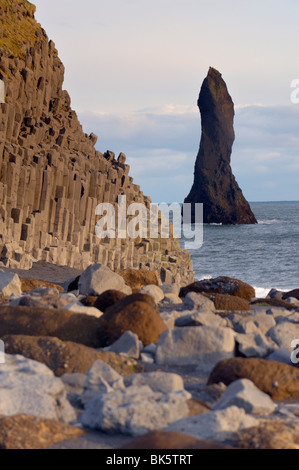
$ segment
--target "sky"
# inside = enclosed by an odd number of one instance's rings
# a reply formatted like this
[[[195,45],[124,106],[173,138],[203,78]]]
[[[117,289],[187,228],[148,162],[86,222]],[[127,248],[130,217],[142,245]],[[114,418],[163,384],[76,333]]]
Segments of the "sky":
[[[200,142],[201,124],[197,101],[201,85],[211,65],[220,71],[235,105],[235,130],[236,138],[233,148],[231,164],[235,176],[246,198],[251,201],[299,200],[299,103],[291,102],[291,93],[296,91],[290,84],[299,77],[299,0],[157,0],[33,0],[37,8],[36,17],[55,44],[66,70],[64,86],[71,96],[72,108],[76,111],[85,132],[98,134],[97,149],[102,152],[112,150],[117,156],[121,152],[125,153],[135,182],[155,202],[182,202],[189,192],[193,182],[194,165]]]

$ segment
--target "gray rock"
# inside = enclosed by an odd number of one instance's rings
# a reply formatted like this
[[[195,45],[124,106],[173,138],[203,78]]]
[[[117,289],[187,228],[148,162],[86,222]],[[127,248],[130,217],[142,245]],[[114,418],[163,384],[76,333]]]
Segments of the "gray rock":
[[[0,366],[0,415],[8,416],[21,414],[25,414],[59,420],[68,423],[76,420],[76,414],[66,397],[66,391],[62,380],[54,376],[53,372],[45,365],[19,355],[5,355],[5,363]]]
[[[284,363],[289,365],[293,365],[291,361],[291,351],[285,348],[280,348],[272,353],[266,357],[264,358],[266,359]]]
[[[289,297],[286,299],[284,299],[288,302],[292,304],[297,307],[299,307],[299,300],[293,297]]]
[[[94,307],[91,307],[85,306],[78,302],[73,302],[61,308],[75,313],[89,315],[94,316],[98,318],[99,318],[104,314],[100,310]]]
[[[234,356],[235,346],[234,334],[232,330],[228,328],[222,328],[203,326],[201,327],[187,327],[170,330],[162,333],[157,343],[156,360],[157,364],[174,365],[204,365],[208,367],[213,367],[219,360],[230,358]]]
[[[247,379],[242,379],[232,382],[227,388],[218,402],[214,405],[213,409],[218,410],[225,409],[231,406],[236,406],[245,410],[246,413],[260,414],[270,414],[274,412],[276,408],[275,404],[270,397],[270,396],[258,389],[253,382]]]
[[[233,433],[237,432],[241,430],[255,426],[259,424],[258,420],[246,414],[244,410],[235,406],[233,406],[222,410],[212,411],[208,413],[186,418],[173,423],[164,429],[166,431],[170,431],[179,432],[190,435],[198,439],[205,439],[210,440],[223,441],[232,437]]]
[[[81,416],[82,425],[92,429],[98,429],[105,432],[127,434],[135,436],[142,435],[154,430],[158,430],[174,421],[181,419],[189,415],[189,410],[187,401],[191,396],[187,391],[165,394],[154,392],[147,386],[141,387],[132,387],[97,396],[87,404],[85,413]]]
[[[269,293],[267,294],[266,298],[268,298],[282,300],[284,294],[285,293],[276,289],[271,289]]]
[[[152,344],[145,346],[142,350],[143,353],[151,354],[151,355],[155,356],[156,352],[157,346],[156,344]]]
[[[245,334],[254,333],[258,333],[267,334],[270,328],[272,328],[276,323],[274,317],[264,312],[259,311],[255,311],[254,313],[246,316],[242,316],[234,314],[229,317],[233,324],[234,330],[239,333]]]
[[[163,301],[163,303],[171,305],[178,305],[183,303],[182,299],[176,295],[174,294],[165,294]]]
[[[84,391],[80,398],[81,404],[86,405],[90,401],[97,395],[112,392],[112,391],[124,388],[125,386],[123,379],[115,370],[103,361],[97,360],[86,373],[86,380],[84,386]]]
[[[288,315],[278,316],[276,318],[276,324],[281,323],[285,321],[299,324],[299,311],[295,310],[297,311],[293,312],[294,313],[288,312]]]
[[[257,357],[262,358],[266,356],[275,350],[278,347],[267,339],[267,337],[260,333],[251,333],[249,334],[237,334],[235,338],[238,345],[238,349],[244,356],[249,357]]]
[[[130,331],[126,331],[122,336],[107,349],[112,352],[119,354],[123,354],[133,358],[138,359],[140,355],[140,342],[138,336]]]
[[[213,313],[200,312],[197,312],[181,316],[175,320],[175,326],[179,327],[190,326],[202,326],[223,327],[227,327],[227,323],[226,319],[220,317],[220,316]]]
[[[299,325],[288,321],[283,321],[274,327],[269,330],[268,335],[279,347],[287,349],[291,346],[291,342],[295,339],[299,338]]]
[[[142,362],[146,364],[153,364],[154,362],[154,357],[151,355],[147,353],[141,353],[140,356],[141,363]]]
[[[83,295],[99,295],[106,291],[111,289],[120,291],[126,293],[132,293],[131,289],[126,286],[124,281],[122,277],[109,269],[108,267],[101,264],[90,265],[81,275],[79,281],[79,293]]]
[[[1,294],[5,297],[9,297],[13,294],[20,294],[22,293],[21,286],[21,282],[19,276],[16,274],[5,271],[4,271],[0,269],[0,294]]]
[[[181,376],[177,374],[164,372],[152,372],[148,373],[140,374],[135,374],[128,377],[126,381],[126,385],[140,387],[145,386],[149,386],[154,392],[167,393],[182,391],[184,390],[184,384],[183,380]]]
[[[190,292],[185,296],[184,300],[184,304],[186,308],[191,310],[206,311],[211,312],[215,310],[215,306],[213,302],[208,298],[205,296],[199,293],[194,292]]]
[[[159,286],[162,291],[163,291],[165,296],[169,294],[172,294],[176,296],[179,296],[180,290],[180,286],[177,284],[161,284],[163,285]]]
[[[161,317],[163,321],[169,329],[173,329],[174,328],[176,319],[179,317],[180,313],[175,310],[171,311],[160,311],[160,317]]]
[[[155,285],[145,285],[147,286],[143,286],[139,292],[139,293],[144,294],[150,295],[154,300],[157,304],[163,300],[164,298],[164,294],[163,290],[159,287]]]

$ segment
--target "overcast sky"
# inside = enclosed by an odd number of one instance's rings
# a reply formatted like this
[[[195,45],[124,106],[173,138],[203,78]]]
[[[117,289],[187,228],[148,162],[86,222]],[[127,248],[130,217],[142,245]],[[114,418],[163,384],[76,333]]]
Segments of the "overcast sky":
[[[299,200],[299,104],[291,104],[291,81],[299,78],[299,0],[148,0],[35,0],[38,20],[55,43],[66,69],[64,87],[70,94],[72,102],[86,133],[95,132],[99,137],[97,147],[102,152],[108,149],[116,153],[125,152],[135,182],[155,202],[181,202],[190,190],[193,180],[193,171],[200,140],[200,116],[196,103],[202,82],[211,65],[221,72],[236,107],[235,126],[236,140],[233,148],[232,169],[248,201]]]

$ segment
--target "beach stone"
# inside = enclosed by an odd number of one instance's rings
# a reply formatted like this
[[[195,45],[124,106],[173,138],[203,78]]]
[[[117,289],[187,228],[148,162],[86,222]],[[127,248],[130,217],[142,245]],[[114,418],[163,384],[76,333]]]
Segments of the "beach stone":
[[[184,300],[184,304],[185,308],[191,310],[206,311],[211,312],[215,310],[215,306],[213,302],[207,297],[201,294],[194,292],[190,292],[185,296]]]
[[[261,333],[265,336],[271,328],[277,324],[273,316],[264,312],[254,312],[254,313],[245,317],[241,317],[236,315],[229,317],[233,324],[235,331],[246,334],[251,333]]]
[[[26,279],[20,279],[21,283],[21,288],[22,292],[27,292],[32,291],[40,287],[53,288],[57,289],[60,292],[64,292],[64,290],[62,286],[52,283],[35,279],[28,279],[24,278]]]
[[[279,362],[258,358],[245,358],[238,357],[221,361],[215,366],[208,379],[208,384],[223,382],[226,385],[228,385],[236,380],[246,378],[250,380],[262,391],[270,395],[273,400],[280,400],[299,397],[299,370],[294,367]]]
[[[134,386],[136,387],[149,386],[153,392],[168,393],[176,392],[184,390],[184,384],[183,380],[181,376],[177,374],[157,371],[158,372],[152,372],[141,374],[135,374],[130,376],[126,381],[126,386]]]
[[[165,394],[154,392],[148,386],[136,387],[132,386],[125,389],[115,391],[97,396],[86,405],[85,413],[82,415],[81,420],[83,426],[93,429],[97,429],[105,432],[127,434],[134,436],[142,435],[153,430],[157,430],[170,423],[178,420],[188,415],[189,411],[187,401],[191,396],[187,391]]]
[[[275,404],[269,396],[269,395],[259,390],[252,381],[245,379],[241,379],[231,383],[227,388],[218,402],[214,405],[213,410],[219,410],[234,406],[244,409],[246,413],[259,414],[270,414],[274,412],[276,408]]]
[[[55,288],[40,287],[33,290],[18,298],[11,301],[9,305],[14,306],[40,307],[49,308],[61,308],[68,304],[64,299],[60,299],[59,295],[59,291]]]
[[[88,296],[80,300],[82,304],[90,307],[94,307],[98,309],[102,312],[103,312],[109,307],[113,305],[117,302],[127,296],[123,293],[119,291],[113,290],[107,290],[100,295],[98,296]]]
[[[235,406],[231,406],[223,410],[217,410],[207,413],[179,420],[164,428],[165,431],[180,432],[194,437],[198,439],[204,439],[218,441],[224,441],[232,437],[235,432],[258,425],[258,421],[254,418],[246,414],[244,410]]]
[[[265,309],[265,314],[266,312],[269,316],[272,315],[276,323],[283,321],[284,317],[287,321],[287,319],[291,313],[289,313],[291,312],[283,307],[268,307],[266,308]]]
[[[107,266],[100,264],[93,264],[88,267],[81,275],[78,283],[79,293],[86,296],[91,295],[99,295],[106,291],[111,289],[120,291],[126,294],[130,294],[131,290],[125,283],[124,279],[119,275],[110,270]]]
[[[5,297],[9,297],[13,294],[22,294],[21,283],[19,276],[16,274],[5,271],[4,271],[0,269],[0,294],[4,296]]]
[[[128,443],[122,446],[121,449],[136,449],[134,450],[143,449],[162,449],[181,449],[226,449],[230,447],[215,442],[204,440],[199,440],[185,434],[173,432],[159,431],[154,431],[145,435],[134,439]]]
[[[213,313],[200,312],[196,312],[190,314],[181,316],[176,319],[175,324],[176,327],[195,326],[204,326],[221,327],[225,328],[227,325],[226,319],[220,317],[220,316]]]
[[[271,289],[269,293],[267,294],[266,298],[282,300],[283,298],[284,293],[283,292],[276,289]]]
[[[178,284],[174,283],[170,284],[164,284],[160,285],[160,289],[163,291],[165,296],[169,295],[167,294],[172,294],[178,297],[180,292],[180,287]]]
[[[145,364],[154,364],[155,360],[154,362],[154,357],[151,355],[147,353],[141,353],[140,356],[140,361]]]
[[[123,379],[115,370],[103,361],[97,360],[86,373],[86,380],[84,386],[84,391],[80,398],[81,404],[86,405],[90,401],[96,396],[107,393],[124,388],[125,387]]]
[[[263,299],[255,299],[251,301],[251,305],[254,306],[265,306],[276,307],[280,307],[284,308],[288,310],[292,310],[296,309],[296,305],[291,304],[285,300],[281,300],[274,298],[265,298]]]
[[[285,300],[294,306],[299,307],[299,300],[295,299],[297,298],[291,297],[289,297]]]
[[[280,348],[268,355],[265,359],[275,361],[284,363],[290,365],[292,365],[291,358],[291,351],[285,348]]]
[[[268,340],[266,336],[261,333],[252,333],[248,334],[236,334],[235,339],[237,344],[238,350],[241,353],[246,357],[264,357],[266,356],[275,350],[277,346]]]
[[[84,314],[74,313],[68,310],[31,307],[18,307],[0,307],[0,338],[6,335],[48,336],[52,336],[63,341],[70,341],[94,348],[102,346],[101,341],[102,329],[101,320],[93,316]]]
[[[257,426],[250,429],[245,429],[238,432],[232,439],[233,445],[238,448],[245,449],[271,449],[275,450],[282,449],[299,449],[298,437],[299,433],[299,423],[295,421],[290,421],[286,422],[281,420],[276,421],[263,421]]]
[[[124,280],[126,285],[127,285],[131,288],[133,293],[139,292],[142,287],[148,285],[154,285],[159,286],[159,279],[158,272],[156,271],[142,270],[129,268],[121,271],[116,271]]]
[[[69,279],[63,283],[63,285],[64,291],[69,292],[77,291],[79,288],[79,283],[80,275],[77,276],[77,277]]]
[[[127,331],[131,331],[137,335],[139,339],[145,346],[152,343],[157,343],[161,333],[167,329],[167,327],[161,318],[157,309],[154,301],[151,296],[140,294],[134,294],[131,296],[126,297],[107,309],[101,319],[103,323],[107,339],[107,344],[113,344],[121,335]]]
[[[125,359],[109,351],[99,351],[74,342],[64,342],[54,337],[46,337],[15,335],[10,335],[2,337],[5,345],[5,349],[8,354],[15,355],[19,354],[33,360],[43,363],[53,371],[55,375],[59,377],[67,373],[86,373],[95,362],[95,361],[100,360],[108,364],[120,373],[127,374],[132,374],[132,368],[126,364]]]
[[[85,432],[77,427],[54,420],[24,414],[20,414],[16,416],[0,417],[0,449],[17,449],[21,450],[26,449],[41,449],[49,447],[56,443],[69,439],[77,438],[85,434]]]
[[[142,287],[139,293],[144,294],[150,295],[154,300],[156,303],[157,304],[163,300],[164,298],[164,293],[162,289],[160,289],[160,287],[153,285],[148,285],[143,287]]]
[[[173,305],[178,305],[183,303],[182,299],[176,295],[174,294],[165,294],[163,301],[164,304]]]
[[[138,336],[130,331],[126,331],[120,338],[109,347],[109,351],[113,352],[117,354],[121,354],[126,355],[133,358],[138,359],[140,355],[140,344]]]
[[[66,393],[63,382],[59,378],[55,377],[52,371],[43,364],[23,357],[18,355],[11,355],[5,354],[5,363],[1,365],[0,372],[0,415],[9,416],[21,414],[27,414],[52,419],[60,420],[66,423],[70,423],[76,419],[76,415],[73,409],[67,400]]]
[[[275,326],[269,330],[268,335],[280,348],[284,348],[286,349],[290,348],[292,340],[299,338],[299,325],[292,322],[287,321],[283,321]]]
[[[172,365],[191,365],[200,364],[208,367],[212,367],[221,359],[234,356],[235,346],[234,334],[232,330],[228,328],[221,328],[215,327],[204,326],[200,327],[185,327],[166,331],[161,335],[157,344],[156,359],[157,364]]]
[[[284,292],[283,299],[284,300],[290,297],[295,298],[298,300],[299,300],[299,288],[297,289],[296,289],[289,291],[285,293]]]
[[[224,294],[212,294],[210,297],[213,301],[216,310],[221,310],[234,311],[232,310],[241,311],[247,311],[251,309],[249,301],[243,298],[234,295]]]
[[[61,307],[62,309],[71,311],[71,312],[83,314],[93,316],[97,318],[99,318],[104,314],[98,308],[85,306],[78,302],[74,302],[63,307]]]
[[[187,293],[191,291],[201,293],[203,292],[209,294],[227,294],[239,297],[249,301],[255,296],[255,291],[253,287],[239,280],[223,276],[212,279],[207,279],[200,281],[198,281],[185,287],[181,288],[180,295],[181,297],[185,297]]]
[[[216,384],[206,385],[204,388],[197,392],[197,396],[199,400],[212,410],[213,407],[219,400],[227,388],[225,384],[221,382]]]

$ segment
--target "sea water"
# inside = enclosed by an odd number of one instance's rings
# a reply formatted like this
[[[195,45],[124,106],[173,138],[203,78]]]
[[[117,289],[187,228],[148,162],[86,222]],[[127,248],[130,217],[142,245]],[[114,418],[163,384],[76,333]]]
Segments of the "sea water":
[[[201,248],[189,250],[193,264],[196,279],[211,278],[221,276],[227,276],[239,279],[254,286],[258,297],[264,297],[272,287],[285,291],[299,287],[299,202],[257,202],[249,204],[258,221],[258,225],[213,225],[203,224],[203,244]],[[181,246],[184,247],[184,240],[181,240]]]

